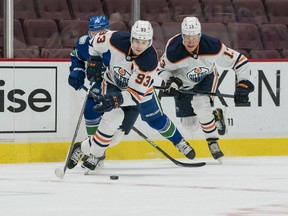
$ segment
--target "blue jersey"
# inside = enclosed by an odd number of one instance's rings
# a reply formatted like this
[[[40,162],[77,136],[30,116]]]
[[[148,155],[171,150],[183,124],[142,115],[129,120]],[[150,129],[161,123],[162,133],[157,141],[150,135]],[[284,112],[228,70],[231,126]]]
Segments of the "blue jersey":
[[[76,45],[75,49],[70,53],[70,57],[71,61],[70,71],[74,70],[74,68],[82,68],[85,72],[86,64],[87,59],[88,61],[89,56],[88,47],[90,38],[89,35],[84,35],[80,37],[77,42]]]

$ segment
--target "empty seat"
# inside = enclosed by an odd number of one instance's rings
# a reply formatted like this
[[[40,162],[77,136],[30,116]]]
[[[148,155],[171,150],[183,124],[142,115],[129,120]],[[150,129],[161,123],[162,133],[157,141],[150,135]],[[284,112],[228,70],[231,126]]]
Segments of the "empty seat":
[[[116,0],[103,0],[102,5],[103,3],[103,8],[104,12],[108,17],[109,20],[114,21],[122,21],[126,22],[126,24],[131,22],[131,0],[120,0],[122,1]]]
[[[255,24],[243,23],[229,23],[227,27],[228,32],[229,36],[230,34],[231,48],[238,49],[249,49],[247,50],[255,49],[259,49],[259,50],[263,49],[263,45],[261,41],[260,34],[256,25]]]
[[[280,53],[276,50],[252,50],[250,53],[250,58],[253,59],[277,59],[281,58],[281,57]]]
[[[67,2],[62,0],[48,0],[50,1],[44,0],[36,0],[34,1],[38,4],[37,5],[39,16],[42,19],[53,19],[57,20],[66,19],[70,19],[72,18],[69,10]]]
[[[17,19],[32,19],[37,18],[34,6],[34,4],[33,0],[14,0],[14,18]]]
[[[63,20],[59,22],[60,30],[60,34],[63,47],[67,47],[71,48],[75,47],[75,45],[79,37],[83,35],[87,35],[88,33],[88,23],[90,23],[86,20]]]
[[[162,23],[165,21],[172,21],[169,10],[167,1],[165,0],[156,0],[158,1],[152,0],[141,0],[141,19],[150,21],[151,22],[155,22]]]
[[[72,50],[68,48],[56,49],[43,48],[41,51],[41,57],[44,58],[70,58],[70,53]]]
[[[202,0],[203,5],[203,9],[204,15],[205,17],[208,22],[229,23],[234,22],[236,21],[236,17],[234,9],[231,1],[229,0]]]
[[[13,41],[14,45],[13,45],[15,49],[17,49],[26,48],[27,46],[25,40],[24,35],[20,21],[16,19],[14,19],[14,36]],[[0,19],[0,47],[3,47],[4,45],[4,20],[2,19]]]
[[[3,5],[4,1],[2,0],[0,0],[0,18],[3,18],[4,14],[3,11],[4,13],[3,7],[5,6]]]
[[[151,22],[151,24],[153,28],[153,46],[158,50],[164,50],[165,48],[165,43],[161,28],[161,26],[156,22]]]
[[[288,49],[284,49],[282,52],[283,58],[287,58],[288,60]]]
[[[30,47],[32,48],[18,49],[14,49],[14,58],[40,58],[40,53],[39,48],[35,47]]]
[[[56,22],[52,20],[40,19],[25,19],[23,23],[24,31],[26,31],[27,39],[29,45],[35,45],[40,47],[41,48],[45,48],[43,47],[50,48],[62,48],[61,39],[60,34],[59,34]]]
[[[129,31],[129,30],[125,23],[121,21],[109,21],[109,26],[110,30],[125,31]]]
[[[286,26],[287,25],[279,24],[263,24],[260,26],[260,30],[262,37],[263,42],[265,49],[287,49],[288,47],[288,30]]]
[[[270,23],[284,24],[288,25],[288,1],[286,0],[266,0],[265,2],[267,10],[267,14],[270,20]]]
[[[202,23],[201,26],[201,30],[203,34],[206,34],[210,36],[214,37],[218,39],[222,42],[227,46],[230,47],[231,45],[231,43],[228,34],[226,26],[222,23]]]
[[[80,19],[89,20],[92,16],[103,15],[104,15],[104,13],[102,9],[101,1],[99,0],[68,0],[70,1],[73,17],[75,19]]]
[[[238,22],[245,23],[252,23],[257,24],[268,23],[268,20],[265,11],[264,6],[261,0],[233,0],[233,3],[236,15]]]
[[[170,8],[172,13],[172,17],[173,21],[183,22],[182,21],[183,19],[188,16],[194,16],[198,18],[200,22],[203,22],[204,21],[204,17],[202,11],[200,2],[197,0],[169,0]]]
[[[162,28],[163,38],[164,36],[164,40],[167,44],[168,39],[169,39],[175,35],[181,33],[181,22],[164,22],[161,27]]]
[[[247,50],[237,49],[235,50],[237,51],[248,58],[249,56],[249,52]]]

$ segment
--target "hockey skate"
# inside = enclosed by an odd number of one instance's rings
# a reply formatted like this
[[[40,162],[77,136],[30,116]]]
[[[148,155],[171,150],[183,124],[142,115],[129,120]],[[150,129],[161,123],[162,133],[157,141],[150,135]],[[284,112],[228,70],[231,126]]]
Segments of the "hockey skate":
[[[216,108],[213,112],[214,117],[217,125],[218,134],[221,135],[225,135],[227,131],[227,127],[226,126],[224,117],[223,112],[221,108]]]
[[[218,162],[222,163],[222,158],[224,155],[222,151],[221,151],[217,141],[219,139],[217,138],[208,138],[207,140],[209,149],[214,159],[220,161]]]
[[[190,160],[194,159],[196,154],[194,150],[189,144],[190,143],[186,142],[183,138],[177,145],[175,145],[178,150],[189,159],[192,159]]]
[[[80,160],[81,159],[88,156],[84,155],[82,151],[81,150],[81,142],[78,142],[74,144],[71,156],[68,162],[67,167],[68,169],[72,169],[77,165]]]
[[[90,155],[88,159],[83,162],[81,166],[83,168],[85,168],[85,174],[88,174],[89,170],[90,171],[96,170],[94,169],[101,164],[106,157],[105,152],[104,155],[100,157],[96,157],[92,155]]]

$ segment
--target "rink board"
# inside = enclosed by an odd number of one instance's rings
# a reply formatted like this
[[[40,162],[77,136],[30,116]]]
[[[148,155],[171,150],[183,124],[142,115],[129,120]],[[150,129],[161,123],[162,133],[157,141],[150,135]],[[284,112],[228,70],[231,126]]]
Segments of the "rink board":
[[[62,61],[56,60],[45,61],[41,60],[5,61],[0,61],[0,163],[55,161],[63,161],[73,136],[85,93],[84,91],[75,91],[68,84],[67,79],[69,71],[69,63],[67,59]],[[255,91],[250,96],[250,104],[243,107],[236,107],[232,98],[215,98],[214,108],[220,107],[224,110],[227,121],[228,134],[220,138],[219,144],[226,156],[233,156],[288,155],[288,115],[286,115],[288,108],[288,102],[287,98],[288,90],[287,82],[288,78],[288,62],[284,60],[271,61],[251,62],[251,80],[255,85]],[[107,159],[135,159],[162,158],[161,154],[148,143],[135,133],[133,131],[117,146],[107,150]],[[164,111],[172,120],[184,136],[196,149],[197,157],[211,157],[204,139],[203,132],[199,129],[195,132],[187,131],[181,126],[180,121],[176,118],[173,97],[161,97],[161,92],[157,91],[161,99],[161,103]],[[174,157],[182,157],[169,141],[165,141],[158,133],[150,128],[138,118],[135,126],[162,147]],[[219,87],[219,91],[226,94],[234,94],[235,72],[218,67],[221,83]],[[76,140],[79,141],[87,138],[83,121]],[[161,80],[157,77],[155,85],[161,85]]]

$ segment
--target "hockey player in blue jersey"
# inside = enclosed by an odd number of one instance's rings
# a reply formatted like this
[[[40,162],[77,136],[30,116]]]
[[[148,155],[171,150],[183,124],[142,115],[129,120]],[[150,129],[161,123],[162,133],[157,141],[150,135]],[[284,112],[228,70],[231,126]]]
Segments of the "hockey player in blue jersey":
[[[105,16],[94,16],[90,18],[88,26],[88,34],[80,37],[77,42],[75,49],[71,52],[70,57],[71,61],[70,72],[68,80],[69,85],[73,87],[76,90],[80,90],[83,86],[85,81],[86,75],[86,65],[89,58],[88,45],[89,47],[89,40],[95,36],[98,32],[105,30],[106,32],[109,28],[109,23]],[[111,145],[115,145],[121,140],[123,136],[129,133],[139,114],[138,108],[128,106],[123,109],[125,112],[125,118],[115,134],[114,138]],[[101,119],[102,113],[96,112],[93,109],[96,103],[94,99],[89,96],[86,103],[85,107],[84,116],[85,121],[86,129],[88,136],[92,136],[96,131],[98,127],[99,123]],[[93,85],[92,90],[95,94],[101,94],[101,85],[102,77],[97,80],[90,80],[95,81]],[[73,155],[72,160],[69,161],[68,168],[74,168],[77,164],[80,158],[78,153],[74,151],[74,155]],[[81,143],[75,143],[74,149],[79,149]],[[101,69],[104,71],[107,69],[103,66]],[[104,159],[105,155],[101,158]]]
[[[237,78],[234,99],[236,104],[249,102],[248,94],[254,90],[254,85],[249,81],[250,73],[250,68],[247,58],[238,52],[227,47],[217,39],[201,33],[201,25],[196,17],[186,17],[183,21],[181,27],[182,32],[169,39],[166,46],[165,52],[160,60],[159,74],[166,83],[166,87],[167,91],[174,91],[179,89],[209,92],[213,93],[217,90],[218,82],[218,74],[215,67],[215,63],[220,66],[233,69]],[[213,157],[220,160],[224,155],[218,144],[217,121],[219,121],[223,115],[222,110],[216,109],[213,113],[210,102],[211,96],[200,94],[193,95],[180,93],[174,97],[177,109],[176,116],[181,118],[181,122],[185,128],[192,127],[193,109],[196,114],[208,144],[208,146]]]
[[[83,141],[81,145],[81,150],[82,154],[89,155],[89,159],[84,162],[83,166],[93,171],[107,148],[109,147],[114,134],[124,118],[124,113],[122,109],[128,106],[134,106],[138,108],[142,119],[151,127],[156,130],[164,137],[171,141],[178,150],[189,159],[194,159],[195,155],[195,151],[184,139],[174,124],[163,112],[156,94],[153,89],[154,77],[157,73],[158,57],[155,49],[152,45],[153,31],[151,24],[147,21],[139,20],[132,26],[131,33],[125,32],[102,31],[91,40],[89,49],[90,59],[88,63],[87,72],[88,79],[93,79],[97,80],[101,75],[101,66],[103,62],[109,68],[104,75],[104,79],[102,83],[102,96],[98,96],[98,104],[94,107],[95,111],[104,113],[99,125],[98,129],[93,136]]]
[[[70,57],[71,61],[70,72],[68,79],[68,83],[76,90],[80,90],[83,86],[85,81],[86,75],[85,71],[86,69],[86,63],[89,57],[88,47],[89,43],[89,40],[102,30],[109,29],[109,23],[107,19],[103,16],[94,16],[90,18],[88,26],[88,34],[80,37],[77,42],[75,49],[71,51]],[[101,114],[93,111],[93,107],[96,103],[92,97],[88,97],[86,105],[84,115],[85,122],[87,133],[89,136],[94,134],[96,130],[101,118]],[[101,82],[96,82],[93,87],[93,92],[99,94],[101,87]]]

